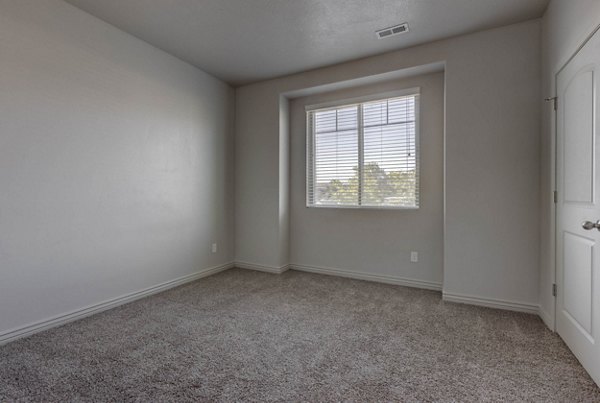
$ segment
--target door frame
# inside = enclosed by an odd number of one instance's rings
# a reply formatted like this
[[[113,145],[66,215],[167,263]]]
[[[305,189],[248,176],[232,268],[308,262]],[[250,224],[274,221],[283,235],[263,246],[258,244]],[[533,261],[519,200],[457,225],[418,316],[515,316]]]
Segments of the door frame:
[[[551,175],[552,193],[553,201],[551,207],[551,220],[550,227],[552,239],[550,252],[551,258],[551,266],[550,271],[552,279],[552,283],[557,286],[558,285],[557,266],[558,236],[558,213],[556,197],[555,195],[558,190],[558,109],[554,107],[552,121],[554,126],[550,128],[555,132],[551,136],[551,164],[552,168]],[[551,99],[555,102],[560,102],[557,98],[558,76],[566,67],[578,54],[582,49],[600,29],[599,23],[583,40],[577,47],[573,53],[562,63],[560,67],[553,76],[553,97],[545,100]],[[551,330],[556,332],[557,314],[557,296],[554,294],[552,304],[553,307],[552,324]]]

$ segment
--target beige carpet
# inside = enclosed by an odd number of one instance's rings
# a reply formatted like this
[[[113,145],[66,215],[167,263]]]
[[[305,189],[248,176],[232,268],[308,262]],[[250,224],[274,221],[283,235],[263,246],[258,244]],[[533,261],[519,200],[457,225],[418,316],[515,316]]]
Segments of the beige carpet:
[[[547,329],[536,316],[441,302],[439,293],[434,292],[292,271],[279,276],[235,269],[0,347],[0,401],[413,401],[600,401],[600,391],[559,338]]]

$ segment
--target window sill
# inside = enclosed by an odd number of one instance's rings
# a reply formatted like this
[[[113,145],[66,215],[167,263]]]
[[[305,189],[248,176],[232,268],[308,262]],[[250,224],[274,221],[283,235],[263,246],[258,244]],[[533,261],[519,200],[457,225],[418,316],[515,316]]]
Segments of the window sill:
[[[362,206],[340,205],[306,205],[306,208],[313,209],[311,208],[320,209],[339,209],[348,210],[346,209],[353,210],[419,210],[420,206]]]

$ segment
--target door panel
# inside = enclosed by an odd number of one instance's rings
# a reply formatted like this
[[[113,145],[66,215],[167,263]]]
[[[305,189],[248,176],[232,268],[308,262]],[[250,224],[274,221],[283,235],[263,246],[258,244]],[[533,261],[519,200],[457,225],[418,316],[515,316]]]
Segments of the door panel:
[[[593,341],[592,332],[592,320],[591,316],[592,306],[591,283],[592,282],[594,241],[580,236],[565,232],[564,237],[564,266],[569,268],[568,274],[563,277],[564,307],[565,312],[569,314],[571,320],[578,324]]]
[[[588,168],[593,167],[593,102],[593,71],[585,69],[576,74],[566,87],[564,94],[564,114],[565,140],[564,144],[565,160],[570,162],[565,167],[565,186],[564,193],[566,201],[583,202],[593,202],[593,170]]]
[[[558,293],[556,303],[556,323],[557,331],[595,381],[600,385],[600,343],[598,339],[600,332],[600,229],[599,189],[597,176],[600,151],[599,144],[600,110],[597,98],[600,90],[597,78],[600,65],[600,33],[596,33],[565,67],[557,75],[557,95],[558,99],[557,118],[557,246],[556,253]],[[589,223],[584,227],[583,222]]]

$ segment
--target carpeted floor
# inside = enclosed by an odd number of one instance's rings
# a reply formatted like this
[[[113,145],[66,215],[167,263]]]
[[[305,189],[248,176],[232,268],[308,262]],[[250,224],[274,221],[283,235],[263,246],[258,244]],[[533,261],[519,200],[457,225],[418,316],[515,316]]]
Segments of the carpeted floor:
[[[559,338],[547,329],[536,316],[441,302],[439,293],[415,289],[291,271],[278,275],[233,269],[145,299],[0,347],[0,401],[381,401],[600,401],[600,391]]]

